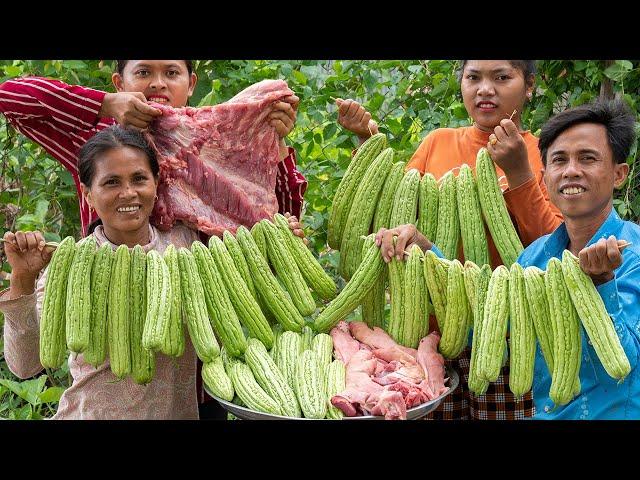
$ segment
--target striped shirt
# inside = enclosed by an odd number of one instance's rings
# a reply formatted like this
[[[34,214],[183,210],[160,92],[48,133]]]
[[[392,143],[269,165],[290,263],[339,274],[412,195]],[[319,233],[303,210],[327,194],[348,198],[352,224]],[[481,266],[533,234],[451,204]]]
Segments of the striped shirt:
[[[88,226],[99,217],[91,210],[81,194],[77,155],[83,144],[99,131],[114,124],[115,120],[111,118],[99,118],[99,112],[106,92],[80,86],[73,86],[57,80],[33,76],[29,77],[12,79],[0,84],[0,110],[15,129],[43,147],[50,155],[61,163],[72,175],[79,196],[80,216],[83,237],[87,234]],[[297,170],[295,150],[288,146],[289,155],[278,164],[275,192],[281,214],[288,212],[300,218],[303,197],[307,184],[305,177]]]

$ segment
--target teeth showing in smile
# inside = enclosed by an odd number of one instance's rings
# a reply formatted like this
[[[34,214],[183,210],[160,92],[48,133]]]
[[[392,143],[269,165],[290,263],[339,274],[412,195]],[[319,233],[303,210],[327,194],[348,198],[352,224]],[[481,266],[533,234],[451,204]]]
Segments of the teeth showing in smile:
[[[496,106],[492,104],[486,103],[480,103],[479,106],[481,108],[496,108]]]
[[[149,97],[149,99],[147,100],[152,101],[158,103],[167,103],[168,100],[166,98],[156,97]]]
[[[117,209],[119,213],[120,212],[131,212],[139,210],[140,207],[138,206],[131,206],[129,207],[121,207]]]
[[[581,193],[585,191],[584,188],[580,187],[570,187],[562,190],[561,192],[566,195],[573,195]]]

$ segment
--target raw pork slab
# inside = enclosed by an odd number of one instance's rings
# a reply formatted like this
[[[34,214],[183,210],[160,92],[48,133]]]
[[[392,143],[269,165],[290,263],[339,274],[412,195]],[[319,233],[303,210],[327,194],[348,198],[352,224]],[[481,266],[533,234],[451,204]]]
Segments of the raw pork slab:
[[[160,229],[169,229],[178,219],[190,227],[211,235],[221,235],[225,229],[234,232],[241,224],[250,227],[261,219],[272,217],[278,210],[275,188],[279,150],[279,140],[275,130],[266,119],[273,103],[293,93],[283,80],[264,80],[249,87],[225,103],[216,106],[197,108],[187,107],[177,108],[153,103],[164,113],[150,125],[147,137],[158,155],[160,174],[157,199],[151,220]]]

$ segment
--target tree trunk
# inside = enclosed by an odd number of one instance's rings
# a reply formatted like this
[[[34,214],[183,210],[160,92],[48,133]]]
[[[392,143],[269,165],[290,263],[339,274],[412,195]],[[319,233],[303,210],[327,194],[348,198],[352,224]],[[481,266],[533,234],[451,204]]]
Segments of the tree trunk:
[[[601,85],[599,99],[602,100],[612,100],[615,96],[613,91],[613,87],[612,80],[604,75]],[[604,69],[605,69],[614,64],[614,60],[606,60],[602,63],[604,63]]]

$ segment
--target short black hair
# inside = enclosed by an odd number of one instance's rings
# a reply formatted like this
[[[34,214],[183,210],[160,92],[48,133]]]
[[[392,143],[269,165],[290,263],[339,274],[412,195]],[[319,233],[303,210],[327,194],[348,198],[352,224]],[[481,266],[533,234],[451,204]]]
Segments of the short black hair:
[[[121,75],[123,74],[124,69],[126,65],[130,60],[116,60],[117,63],[116,68],[117,72]],[[189,75],[191,75],[193,71],[193,60],[182,60],[184,61],[188,71]]]
[[[114,125],[102,130],[88,140],[81,148],[78,155],[78,165],[80,181],[89,187],[91,186],[95,173],[95,164],[99,156],[105,152],[115,148],[126,147],[136,148],[144,152],[148,158],[151,171],[156,178],[159,173],[159,166],[156,154],[147,141],[143,133],[134,129],[122,127],[118,125]]]
[[[513,67],[521,71],[522,71],[525,82],[532,76],[535,76],[536,72],[536,60],[508,60]],[[458,82],[460,83],[462,79],[464,68],[468,60],[461,60],[458,72]]]
[[[606,128],[608,141],[613,153],[614,163],[624,163],[629,155],[635,140],[635,117],[628,105],[621,99],[607,100],[600,100],[568,109],[554,116],[543,125],[539,139],[539,149],[541,153],[543,163],[546,167],[546,155],[549,147],[561,133],[573,126],[584,123],[593,123],[602,125]]]

